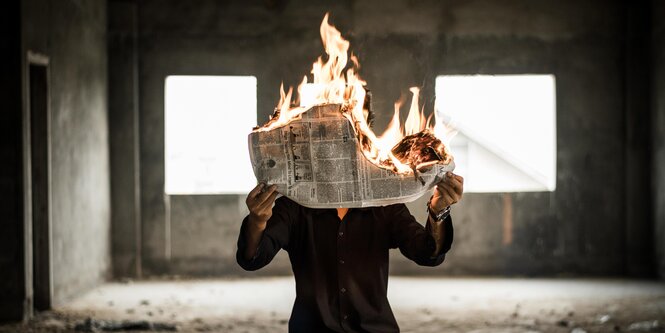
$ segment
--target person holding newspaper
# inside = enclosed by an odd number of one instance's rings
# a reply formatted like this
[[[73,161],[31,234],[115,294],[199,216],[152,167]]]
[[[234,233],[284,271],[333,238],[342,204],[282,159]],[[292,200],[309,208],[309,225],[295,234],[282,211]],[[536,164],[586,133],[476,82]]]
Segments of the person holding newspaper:
[[[362,208],[313,209],[302,206],[284,196],[277,199],[278,193],[274,185],[259,184],[247,195],[246,203],[250,213],[242,222],[239,236],[236,257],[238,263],[243,269],[251,271],[259,269],[270,263],[279,250],[283,249],[288,252],[296,282],[296,298],[289,323],[289,332],[398,332],[399,328],[387,299],[389,250],[398,247],[402,254],[419,265],[428,266],[440,265],[451,247],[453,239],[453,226],[449,208],[462,198],[464,178],[449,171],[444,180],[437,184],[427,205],[428,219],[424,226],[415,219],[404,204]]]

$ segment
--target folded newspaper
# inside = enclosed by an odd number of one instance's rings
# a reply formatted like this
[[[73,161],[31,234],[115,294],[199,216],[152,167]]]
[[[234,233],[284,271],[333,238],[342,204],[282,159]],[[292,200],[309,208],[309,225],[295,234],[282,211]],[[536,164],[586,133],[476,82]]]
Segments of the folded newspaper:
[[[418,171],[418,176],[397,174],[374,165],[365,157],[360,149],[351,124],[341,113],[339,104],[326,104],[315,106],[303,113],[301,119],[295,120],[285,126],[268,131],[252,132],[248,137],[250,157],[254,173],[258,181],[277,185],[277,191],[300,204],[312,208],[351,208],[388,205],[413,201],[420,197],[444,178],[447,171],[452,171],[455,167],[452,161],[448,164],[435,164],[427,169]]]

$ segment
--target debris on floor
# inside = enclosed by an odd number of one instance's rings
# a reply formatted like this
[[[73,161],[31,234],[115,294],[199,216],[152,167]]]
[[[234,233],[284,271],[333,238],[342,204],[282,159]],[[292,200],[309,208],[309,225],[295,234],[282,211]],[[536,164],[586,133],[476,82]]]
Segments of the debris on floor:
[[[611,316],[606,314],[604,315],[600,315],[597,319],[598,323],[603,324],[604,324],[610,321],[611,320]]]
[[[76,331],[89,332],[112,331],[177,331],[177,326],[172,324],[156,322],[151,322],[142,320],[132,321],[128,320],[122,321],[116,321],[100,320],[88,318],[80,323],[76,324],[75,329]]]
[[[562,327],[567,327],[572,326],[571,322],[565,319],[563,319],[556,322],[556,325]]]
[[[636,322],[629,325],[628,330],[629,331],[651,331],[659,328],[659,321],[657,320],[654,320],[650,321],[646,321]]]
[[[665,333],[665,284],[659,281],[563,279],[524,279],[391,277],[389,298],[401,331],[411,333],[611,333]],[[292,277],[267,277],[251,279],[231,279],[135,281],[131,283],[107,283],[52,310],[38,313],[31,321],[0,325],[0,333],[36,333],[127,332],[146,333],[174,332],[247,333],[286,333],[295,293],[295,283]]]

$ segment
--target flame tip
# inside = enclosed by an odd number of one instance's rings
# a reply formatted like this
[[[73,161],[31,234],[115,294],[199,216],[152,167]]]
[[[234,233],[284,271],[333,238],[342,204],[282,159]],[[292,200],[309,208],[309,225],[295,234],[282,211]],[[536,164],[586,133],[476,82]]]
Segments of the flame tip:
[[[330,12],[326,12],[320,26],[320,34],[325,53],[317,58],[311,68],[312,82],[308,81],[308,75],[304,75],[295,93],[293,87],[289,86],[288,93],[284,88],[284,81],[280,85],[280,101],[269,121],[255,131],[265,131],[284,126],[298,118],[313,105],[330,104],[339,104],[342,115],[350,121],[363,153],[373,164],[400,174],[417,174],[419,168],[439,162],[430,160],[420,161],[422,153],[416,153],[415,157],[404,149],[399,156],[395,149],[400,145],[408,145],[414,137],[424,138],[436,146],[430,147],[438,157],[437,149],[445,153],[446,147],[441,148],[441,140],[437,141],[434,129],[437,123],[435,114],[425,118],[424,108],[419,107],[419,95],[421,88],[414,86],[409,89],[412,94],[409,112],[404,125],[400,120],[400,109],[408,97],[403,92],[394,104],[394,114],[388,126],[380,136],[376,135],[369,126],[370,111],[366,106],[366,82],[357,74],[360,67],[357,55],[349,50],[350,42],[343,38],[339,30],[329,23]],[[431,123],[433,116],[436,121],[433,127]]]

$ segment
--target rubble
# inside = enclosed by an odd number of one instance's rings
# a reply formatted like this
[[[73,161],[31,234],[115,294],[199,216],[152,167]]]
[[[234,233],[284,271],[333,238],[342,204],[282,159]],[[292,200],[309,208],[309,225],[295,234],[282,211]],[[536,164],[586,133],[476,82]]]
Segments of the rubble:
[[[604,324],[610,321],[611,320],[611,316],[606,314],[604,315],[602,315],[597,318],[598,323],[603,324]]]
[[[116,331],[166,331],[173,332],[178,330],[177,326],[169,323],[151,322],[142,320],[126,321],[118,321],[100,320],[89,318],[80,323],[76,324],[74,328],[76,331],[87,332]]]
[[[560,327],[567,327],[572,326],[570,321],[563,319],[556,322],[556,325]]]
[[[659,322],[658,320],[653,320],[651,321],[647,321],[635,322],[629,325],[627,330],[630,331],[651,331],[659,328],[660,327]]]

